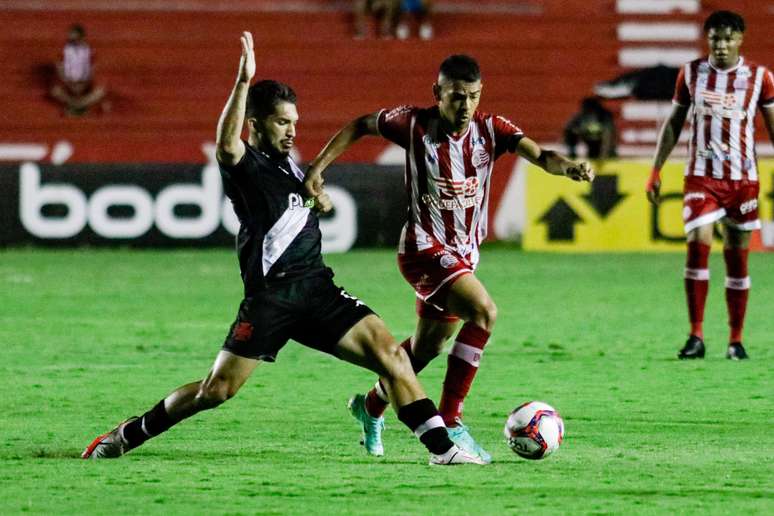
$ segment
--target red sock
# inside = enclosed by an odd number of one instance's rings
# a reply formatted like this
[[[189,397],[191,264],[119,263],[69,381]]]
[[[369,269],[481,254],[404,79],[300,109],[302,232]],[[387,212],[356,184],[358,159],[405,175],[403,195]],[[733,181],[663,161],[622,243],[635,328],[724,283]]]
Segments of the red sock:
[[[750,285],[750,279],[748,273],[748,249],[726,248],[724,252],[727,273],[726,278],[726,300],[729,318],[728,320],[730,329],[729,343],[742,342],[742,334]]]
[[[468,393],[479,366],[481,355],[490,335],[489,332],[468,321],[462,327],[453,346],[449,352],[447,370],[443,386],[442,395],[439,406],[439,412],[448,428],[457,426],[456,418],[462,418],[464,399]]]
[[[688,243],[688,248],[685,272],[685,287],[689,316],[691,327],[690,334],[703,339],[703,318],[709,282],[708,258],[711,246],[695,241]]]
[[[386,410],[389,404],[389,400],[387,392],[380,380],[379,380],[375,386],[367,393],[365,401],[366,412],[373,417],[381,417]],[[412,348],[412,338],[408,338],[401,343],[401,347],[405,350],[410,360],[413,369],[416,375],[427,366],[428,362],[416,358],[413,353]]]

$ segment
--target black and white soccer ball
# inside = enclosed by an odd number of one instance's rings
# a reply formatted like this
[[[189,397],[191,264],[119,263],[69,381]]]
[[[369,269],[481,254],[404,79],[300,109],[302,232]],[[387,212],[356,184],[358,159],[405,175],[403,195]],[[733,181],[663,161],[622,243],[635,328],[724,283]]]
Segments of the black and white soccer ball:
[[[504,434],[510,449],[523,458],[535,460],[547,457],[558,449],[564,437],[564,424],[560,414],[551,406],[541,401],[532,401],[520,405],[509,414],[504,429]]]

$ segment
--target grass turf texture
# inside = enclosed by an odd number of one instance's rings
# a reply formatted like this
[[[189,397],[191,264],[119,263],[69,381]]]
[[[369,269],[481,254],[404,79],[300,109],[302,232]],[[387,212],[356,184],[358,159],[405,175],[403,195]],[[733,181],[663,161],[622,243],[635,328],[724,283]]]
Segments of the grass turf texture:
[[[347,397],[372,385],[372,374],[292,343],[283,350],[276,364],[262,364],[235,398],[214,411],[202,413],[117,461],[83,461],[77,456],[89,441],[127,416],[144,412],[174,387],[205,375],[235,314],[241,293],[235,258],[231,251],[62,251],[16,250],[0,252],[0,314],[2,413],[0,420],[0,513],[291,513],[424,514],[448,510],[455,513],[772,513],[774,509],[774,460],[771,315],[774,311],[774,255],[751,255],[752,293],[745,341],[752,360],[736,363],[724,359],[726,336],[722,259],[714,254],[706,326],[708,356],[704,361],[680,362],[674,357],[684,341],[686,327],[680,254],[598,255],[535,254],[485,247],[479,275],[498,304],[500,316],[466,407],[466,421],[496,461],[490,467],[429,468],[425,451],[390,411],[387,417],[386,458],[368,458],[358,443],[358,429],[344,408]],[[386,250],[327,256],[339,282],[379,311],[399,340],[411,333],[415,323],[413,294],[398,274],[393,252]],[[567,425],[566,441],[555,455],[539,463],[521,459],[507,449],[501,434],[507,413],[523,400],[545,400],[559,409]],[[432,398],[438,399],[446,359],[438,358],[420,377]]]

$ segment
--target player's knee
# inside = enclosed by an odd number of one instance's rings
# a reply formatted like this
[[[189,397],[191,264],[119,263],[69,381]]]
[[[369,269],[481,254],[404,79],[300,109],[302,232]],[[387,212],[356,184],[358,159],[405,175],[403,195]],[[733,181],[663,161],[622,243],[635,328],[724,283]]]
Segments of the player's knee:
[[[472,322],[483,329],[490,332],[493,330],[497,317],[497,305],[490,299],[489,299],[477,305],[474,310],[474,316]]]
[[[196,398],[197,404],[203,409],[209,409],[214,408],[225,402],[236,394],[236,389],[233,388],[228,380],[221,378],[209,378],[202,383]]]
[[[380,334],[374,342],[374,355],[376,364],[379,369],[379,375],[388,379],[398,378],[410,374],[413,370],[409,358],[405,351],[392,337],[386,330],[383,334]]]
[[[382,370],[381,377],[391,382],[405,378],[408,376],[414,376],[412,365],[405,351],[399,346],[396,342],[392,349],[383,354],[380,358],[380,367]]]

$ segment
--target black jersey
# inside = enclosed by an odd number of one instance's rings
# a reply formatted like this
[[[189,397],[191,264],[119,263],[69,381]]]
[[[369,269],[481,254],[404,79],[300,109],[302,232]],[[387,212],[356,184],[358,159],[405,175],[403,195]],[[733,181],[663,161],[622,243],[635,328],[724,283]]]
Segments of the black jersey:
[[[267,284],[283,282],[315,274],[331,274],[322,261],[321,252],[321,237],[317,214],[311,208],[313,200],[306,201],[303,184],[304,174],[291,159],[274,157],[245,143],[245,154],[235,166],[219,165],[225,192],[231,201],[240,223],[240,228],[237,238],[237,252],[246,293],[266,288]]]

